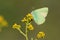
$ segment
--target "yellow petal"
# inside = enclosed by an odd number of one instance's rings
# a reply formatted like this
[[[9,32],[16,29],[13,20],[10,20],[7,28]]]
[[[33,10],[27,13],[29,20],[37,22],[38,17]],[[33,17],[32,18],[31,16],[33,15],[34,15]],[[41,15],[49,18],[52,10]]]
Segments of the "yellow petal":
[[[25,16],[23,20],[22,21],[22,22],[26,22],[27,20]]]
[[[30,24],[28,27],[29,30],[34,30],[34,27]]]
[[[2,16],[0,16],[0,24],[3,20],[4,22],[4,17]]]
[[[40,32],[38,33],[42,35],[43,38],[45,35],[45,33],[44,32]]]
[[[8,25],[7,21],[3,21],[2,24],[4,26],[8,26]]]
[[[32,17],[32,14],[30,13],[26,15],[28,17]]]
[[[18,25],[15,23],[13,26],[14,29],[20,29],[21,27],[22,26]]]
[[[37,34],[37,38],[44,38],[45,37],[45,33],[44,32],[40,32]]]
[[[37,34],[37,37],[38,39],[42,37],[40,34]]]

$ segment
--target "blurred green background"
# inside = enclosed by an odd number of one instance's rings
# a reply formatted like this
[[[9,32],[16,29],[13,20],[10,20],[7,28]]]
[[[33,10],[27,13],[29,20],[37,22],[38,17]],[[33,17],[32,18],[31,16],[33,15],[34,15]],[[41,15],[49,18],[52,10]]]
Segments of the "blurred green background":
[[[36,8],[48,7],[49,8],[49,12],[47,17],[46,18],[46,22],[44,24],[37,26],[39,25],[35,24],[34,20],[32,23],[34,26],[35,30],[33,31],[29,31],[28,36],[29,34],[29,40],[30,40],[31,37],[36,37],[36,34],[40,31],[44,31],[46,34],[45,38],[40,40],[60,40],[60,7],[59,3],[60,5],[60,0],[0,0],[0,15],[3,15],[7,21],[8,21],[9,25],[8,27],[4,27],[2,31],[1,33],[0,31],[0,40],[25,40],[24,36],[20,34],[18,30],[12,29],[12,27],[13,23],[17,22],[15,23],[23,25],[22,26],[22,28],[21,28],[24,32],[25,28],[24,30],[25,27],[24,26],[26,25],[19,20],[23,19],[24,16],[33,10],[38,9]]]

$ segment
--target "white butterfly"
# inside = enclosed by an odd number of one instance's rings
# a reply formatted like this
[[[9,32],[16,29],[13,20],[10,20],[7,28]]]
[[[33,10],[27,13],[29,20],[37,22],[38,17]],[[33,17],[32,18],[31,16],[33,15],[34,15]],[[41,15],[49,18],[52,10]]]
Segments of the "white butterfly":
[[[44,8],[37,9],[31,12],[31,13],[33,17],[35,22],[39,25],[44,23],[45,21],[45,19],[48,13],[48,7],[44,7]]]

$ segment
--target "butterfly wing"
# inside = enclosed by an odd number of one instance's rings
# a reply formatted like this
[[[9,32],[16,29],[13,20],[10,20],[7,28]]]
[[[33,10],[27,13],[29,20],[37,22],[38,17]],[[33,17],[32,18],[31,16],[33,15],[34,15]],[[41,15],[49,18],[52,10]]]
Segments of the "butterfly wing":
[[[48,8],[45,7],[45,8],[38,9],[31,12],[35,22],[39,25],[44,23],[45,21],[45,17],[46,17],[48,12]],[[45,13],[45,14],[44,15],[44,13]]]
[[[36,12],[34,16],[34,13],[33,16],[35,23],[37,23],[39,25],[44,23],[45,22],[45,18],[40,14],[36,15],[38,14]]]
[[[48,8],[46,7],[39,9],[39,10],[42,16],[46,17],[48,13]],[[37,12],[39,12],[37,11]],[[38,9],[37,9],[38,10]]]

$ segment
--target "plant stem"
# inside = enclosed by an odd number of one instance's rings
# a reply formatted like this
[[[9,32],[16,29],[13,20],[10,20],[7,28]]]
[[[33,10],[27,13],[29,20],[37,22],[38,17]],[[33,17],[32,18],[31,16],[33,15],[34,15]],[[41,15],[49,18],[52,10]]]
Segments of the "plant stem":
[[[18,29],[21,34],[26,37],[25,33],[23,33],[21,29]]]
[[[26,37],[26,40],[28,40],[27,29],[27,25],[26,27],[26,34],[21,31],[23,30],[19,29],[18,29],[21,34]]]
[[[28,35],[27,24],[26,25],[26,40],[28,40]]]
[[[30,39],[33,40],[33,38]]]

